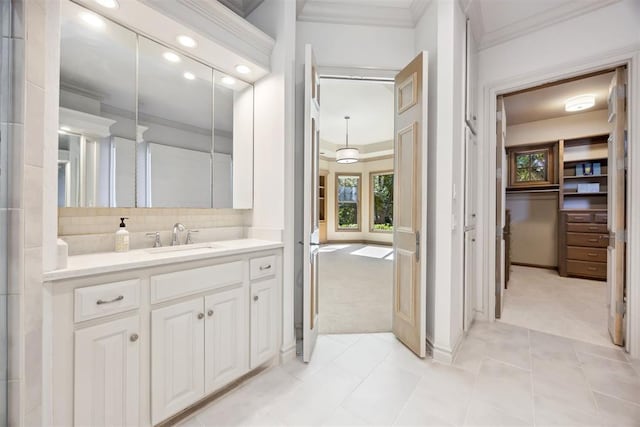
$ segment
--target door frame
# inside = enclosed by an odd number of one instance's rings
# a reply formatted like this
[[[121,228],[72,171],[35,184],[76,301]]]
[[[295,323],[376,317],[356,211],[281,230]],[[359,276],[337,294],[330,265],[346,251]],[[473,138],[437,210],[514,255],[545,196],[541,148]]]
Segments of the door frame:
[[[626,210],[628,240],[626,254],[626,275],[628,286],[627,290],[626,349],[632,357],[640,357],[640,266],[631,262],[632,257],[640,256],[640,216],[633,217],[630,212],[640,212],[640,197],[631,197],[633,191],[640,192],[640,159],[640,127],[640,52],[636,45],[609,55],[599,55],[582,61],[553,66],[524,75],[488,83],[483,88],[483,111],[482,133],[487,150],[484,154],[485,166],[482,178],[485,183],[485,194],[479,197],[486,202],[481,211],[487,216],[483,219],[483,233],[481,244],[484,254],[484,271],[480,272],[483,278],[484,311],[485,319],[491,322],[495,321],[495,297],[494,293],[496,248],[495,244],[496,196],[495,180],[496,160],[496,118],[497,96],[518,90],[534,87],[546,83],[578,76],[592,72],[622,66],[627,66],[627,112],[628,154],[627,203]]]

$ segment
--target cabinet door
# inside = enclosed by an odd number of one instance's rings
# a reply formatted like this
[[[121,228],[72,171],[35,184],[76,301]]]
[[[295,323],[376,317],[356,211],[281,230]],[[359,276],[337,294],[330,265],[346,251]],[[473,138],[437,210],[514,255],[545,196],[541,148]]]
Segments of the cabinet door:
[[[477,210],[478,178],[477,174],[478,168],[477,139],[468,128],[465,131],[465,215],[465,227],[475,227],[477,222]]]
[[[139,327],[139,316],[133,316],[80,330],[75,333],[75,354],[74,401],[74,426],[135,426],[139,424],[139,341],[138,337]]]
[[[206,319],[205,326],[205,387],[206,393],[212,392],[244,374],[248,368],[249,340],[248,331],[247,297],[245,288],[240,287],[232,290],[217,293],[206,297],[205,302]]]
[[[276,278],[253,283],[251,285],[251,369],[256,367],[273,357],[277,352],[277,343],[278,339],[277,326],[277,283]]]
[[[473,319],[475,306],[480,306],[476,300],[475,296],[477,283],[476,279],[477,275],[476,268],[476,230],[471,230],[464,233],[465,239],[465,265],[464,278],[465,282],[464,289],[464,330],[467,331],[470,329]]]
[[[204,337],[205,323],[203,309],[203,299],[199,298],[194,300],[188,301],[152,311],[151,319],[152,337],[151,365],[152,371],[151,385],[152,413],[152,422],[155,424],[173,415],[203,397],[204,393]]]

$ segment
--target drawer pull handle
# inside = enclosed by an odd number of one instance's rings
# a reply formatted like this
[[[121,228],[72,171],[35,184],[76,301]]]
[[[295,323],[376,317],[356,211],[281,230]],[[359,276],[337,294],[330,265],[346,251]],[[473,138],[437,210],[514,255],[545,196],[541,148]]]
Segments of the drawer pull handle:
[[[592,257],[596,257],[599,256],[595,253],[587,253],[588,256]]]
[[[211,310],[208,310],[207,314],[210,318],[214,313],[214,311],[210,309]]]
[[[254,301],[258,301],[259,300],[259,296],[257,295],[256,294],[253,298]]]
[[[124,299],[124,295],[120,295],[110,300],[103,300],[101,299],[97,300],[96,304],[99,305],[108,304],[120,301]]]
[[[260,271],[268,270],[271,269],[271,264],[264,264],[266,265],[262,265],[259,267]]]
[[[595,243],[599,241],[599,239],[588,239],[589,242],[593,242]]]
[[[130,336],[130,341],[132,342],[136,342],[139,338],[138,334],[134,333]]]
[[[587,269],[590,271],[595,271],[598,269],[595,267],[588,267]]]
[[[205,313],[198,313],[197,318],[201,320],[202,319],[203,319],[205,315],[203,314]]]
[[[592,226],[591,227],[590,225],[589,230],[593,230],[594,231],[598,230],[598,227]]]

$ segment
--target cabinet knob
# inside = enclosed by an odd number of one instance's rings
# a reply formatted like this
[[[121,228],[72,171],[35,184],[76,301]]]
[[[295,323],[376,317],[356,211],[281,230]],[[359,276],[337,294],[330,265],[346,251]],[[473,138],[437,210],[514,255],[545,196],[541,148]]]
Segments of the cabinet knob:
[[[203,319],[205,315],[203,314],[205,313],[199,313],[197,316],[198,319]]]
[[[139,339],[139,335],[135,333],[133,333],[132,335],[131,333],[130,340],[131,342],[135,342]]]
[[[259,300],[259,296],[257,295],[256,294],[253,298],[254,301],[258,301]]]
[[[214,311],[212,310],[208,310],[207,314],[210,318],[214,313]]]

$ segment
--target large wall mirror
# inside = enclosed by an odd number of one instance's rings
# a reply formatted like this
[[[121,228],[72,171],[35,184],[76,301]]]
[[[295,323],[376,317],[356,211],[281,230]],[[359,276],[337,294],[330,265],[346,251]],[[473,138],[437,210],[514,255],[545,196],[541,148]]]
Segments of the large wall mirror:
[[[58,206],[63,207],[128,207],[251,208],[253,171],[253,86],[217,71],[206,65],[104,18],[66,0],[62,6],[61,29],[60,103],[58,174]]]

